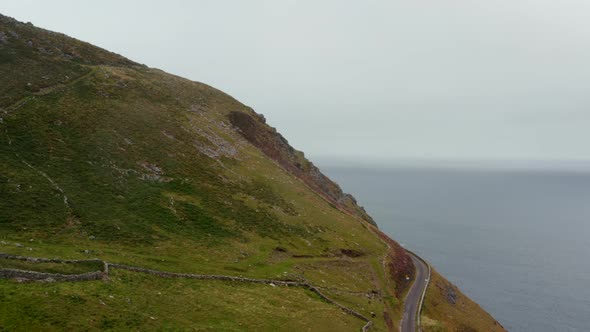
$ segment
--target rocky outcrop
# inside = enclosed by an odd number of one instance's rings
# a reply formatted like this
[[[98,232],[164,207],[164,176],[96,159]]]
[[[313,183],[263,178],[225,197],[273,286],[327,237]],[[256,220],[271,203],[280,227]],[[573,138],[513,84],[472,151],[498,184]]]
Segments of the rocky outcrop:
[[[352,195],[344,193],[340,187],[321,172],[313,163],[306,159],[303,153],[293,148],[284,137],[273,128],[266,124],[264,116],[258,114],[250,109],[243,111],[236,111],[230,112],[228,116],[232,125],[238,129],[242,136],[252,144],[258,148],[266,155],[275,161],[288,172],[300,179],[332,205],[337,208],[357,216],[374,225],[377,225],[374,221],[367,213],[364,208],[358,205],[356,200]]]
[[[447,301],[449,303],[453,305],[455,305],[457,302],[457,294],[453,285],[447,285],[442,292],[443,292],[444,297]]]

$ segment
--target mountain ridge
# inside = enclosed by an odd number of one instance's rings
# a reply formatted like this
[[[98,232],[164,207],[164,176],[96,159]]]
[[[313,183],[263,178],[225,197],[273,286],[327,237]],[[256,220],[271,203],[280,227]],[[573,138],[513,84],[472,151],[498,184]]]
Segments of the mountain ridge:
[[[146,67],[119,55],[72,38],[62,34],[43,29],[39,29],[42,38],[33,38],[28,32],[29,28],[36,28],[30,23],[22,23],[14,19],[0,14],[0,23],[17,28],[26,32],[19,34],[12,30],[2,34],[0,46],[9,43],[20,43],[22,47],[27,47],[37,51],[44,58],[50,57],[71,62],[93,65],[128,66]],[[274,136],[282,143],[277,150],[285,158],[278,158],[278,154],[266,153],[288,171],[300,178],[317,192],[337,206],[374,224],[373,220],[362,207],[358,206],[356,200],[352,195],[343,193],[339,186],[328,178],[314,165],[304,157],[302,152],[296,150],[288,144],[287,140],[270,127],[263,127],[267,124],[263,116],[248,108],[249,112],[255,114],[255,118],[262,119],[261,125],[257,129],[270,133],[274,131]],[[34,93],[39,93],[42,89],[50,87],[48,79],[36,80],[28,76],[27,89]],[[237,119],[236,114],[247,114],[234,111],[230,114],[230,122],[239,128],[240,122],[232,121]],[[251,135],[244,136],[261,149],[261,141],[253,140]],[[8,95],[10,91],[1,90],[0,95]],[[70,42],[75,40],[76,46],[72,47]],[[286,158],[294,162],[289,163],[285,162]],[[0,101],[0,106],[7,105]],[[268,153],[268,148],[262,150]],[[40,76],[45,79],[49,76]],[[244,128],[240,128],[243,134]]]

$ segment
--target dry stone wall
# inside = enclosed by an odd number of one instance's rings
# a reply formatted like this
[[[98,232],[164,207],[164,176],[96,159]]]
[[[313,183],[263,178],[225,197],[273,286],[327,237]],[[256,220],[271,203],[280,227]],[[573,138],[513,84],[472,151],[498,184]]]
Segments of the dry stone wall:
[[[372,326],[372,321],[368,318],[358,312],[335,301],[325,295],[316,287],[306,282],[291,280],[283,280],[263,279],[239,277],[235,276],[180,273],[167,272],[107,262],[99,259],[69,260],[65,260],[53,258],[44,258],[21,256],[0,253],[0,259],[7,259],[20,260],[35,263],[64,263],[69,264],[95,262],[103,265],[102,271],[97,271],[79,274],[69,274],[47,273],[34,271],[4,268],[0,268],[0,279],[16,279],[21,281],[64,282],[101,280],[107,280],[110,269],[120,269],[129,271],[149,274],[164,278],[182,278],[204,280],[214,280],[266,284],[276,286],[299,287],[307,289],[316,294],[323,300],[337,307],[346,313],[365,321],[366,323],[361,330],[363,332],[368,331]]]
[[[90,272],[81,274],[67,274],[47,273],[15,269],[2,268],[0,271],[0,278],[9,279],[13,279],[31,281],[39,281],[50,282],[63,281],[61,282],[70,281],[83,281],[100,280],[104,279],[106,275],[101,271]]]

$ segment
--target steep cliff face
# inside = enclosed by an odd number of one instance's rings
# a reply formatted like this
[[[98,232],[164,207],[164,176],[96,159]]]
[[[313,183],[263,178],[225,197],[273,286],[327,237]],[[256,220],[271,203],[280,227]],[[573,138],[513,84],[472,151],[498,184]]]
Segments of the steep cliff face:
[[[374,221],[366,212],[364,208],[358,205],[356,200],[352,195],[344,193],[338,184],[335,183],[322,173],[314,164],[305,158],[303,152],[295,150],[282,135],[273,128],[267,125],[264,117],[250,109],[246,111],[234,111],[230,112],[229,117],[230,122],[239,129],[239,132],[251,143],[263,151],[269,157],[275,161],[286,170],[303,181],[311,188],[334,206],[353,215],[355,215],[372,224],[376,225]]]

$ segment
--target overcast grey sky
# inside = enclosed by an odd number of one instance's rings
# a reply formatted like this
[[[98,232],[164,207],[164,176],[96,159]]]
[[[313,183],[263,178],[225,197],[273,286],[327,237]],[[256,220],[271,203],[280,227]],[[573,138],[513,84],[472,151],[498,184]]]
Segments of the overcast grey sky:
[[[264,115],[294,146],[313,158],[333,157],[379,161],[398,159],[517,159],[590,159],[590,0],[528,0],[288,1],[184,1],[178,0],[156,1],[56,1],[0,0],[0,10],[3,14],[81,39],[175,74],[207,83],[227,92]]]

